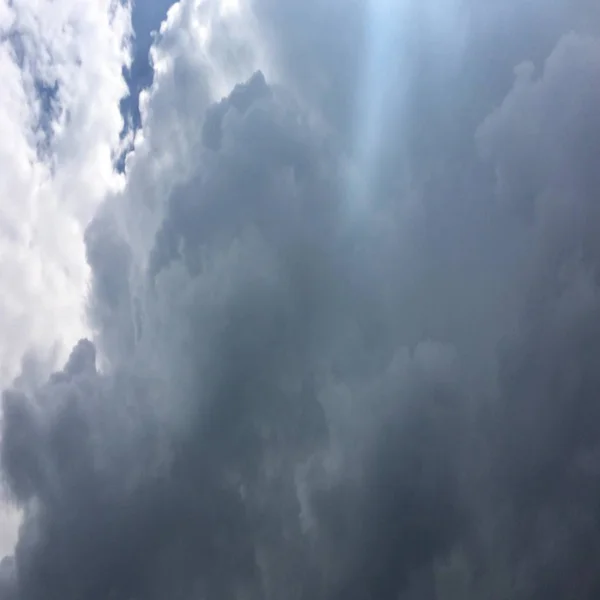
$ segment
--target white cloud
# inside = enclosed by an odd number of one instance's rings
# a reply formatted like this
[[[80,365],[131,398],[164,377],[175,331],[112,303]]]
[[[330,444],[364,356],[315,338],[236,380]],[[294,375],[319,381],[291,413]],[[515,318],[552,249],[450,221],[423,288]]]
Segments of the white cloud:
[[[161,30],[162,43],[151,50],[156,76],[152,90],[141,97],[144,128],[138,134],[135,153],[128,159],[129,181],[125,195],[118,194],[124,179],[114,170],[114,159],[122,147],[119,138],[123,125],[119,104],[127,91],[121,70],[130,63],[131,8],[115,0],[61,0],[53,3],[34,0],[0,0],[0,166],[0,331],[0,388],[7,386],[21,370],[23,358],[32,352],[43,365],[42,372],[62,363],[73,344],[89,332],[85,306],[90,274],[83,242],[84,231],[98,207],[108,195],[123,209],[134,247],[137,238],[144,247],[150,243],[163,202],[174,184],[188,173],[194,160],[193,145],[199,139],[201,123],[195,118],[213,100],[226,93],[238,80],[246,78],[256,66],[257,45],[250,46],[251,31],[247,8],[231,2],[184,2],[173,5]],[[17,517],[8,506],[0,511],[0,556],[7,554],[15,540]],[[234,48],[241,60],[229,64],[227,55]],[[197,112],[186,108],[195,104]]]
[[[237,5],[219,0],[185,0],[171,6],[160,31],[160,41],[151,48],[154,78],[152,87],[140,94],[141,128],[136,134],[134,151],[128,156],[126,187],[110,204],[118,207],[121,223],[127,230],[126,237],[134,250],[140,269],[144,269],[147,255],[154,241],[154,235],[163,215],[163,207],[170,193],[181,182],[187,180],[196,173],[204,112],[211,103],[228,94],[235,84],[245,80],[258,68],[268,71],[269,66],[264,49],[259,41],[253,17],[247,4]]]
[[[85,296],[88,284],[88,270],[83,243],[83,232],[106,193],[121,183],[113,168],[113,157],[118,150],[122,120],[119,109],[120,99],[127,93],[121,70],[129,61],[130,9],[113,0],[62,0],[55,2],[36,0],[0,0],[0,290],[0,387],[4,387],[18,374],[24,354],[32,351],[50,367],[63,360],[66,352],[87,330],[85,319]],[[10,549],[13,516],[0,510],[0,556]]]
[[[3,83],[0,98],[0,158],[2,165],[0,176],[0,207],[2,234],[0,238],[0,283],[3,293],[0,303],[0,384],[7,384],[17,373],[23,353],[32,348],[46,358],[64,358],[64,351],[84,332],[83,305],[87,273],[81,234],[107,191],[120,183],[113,169],[113,157],[118,147],[122,122],[118,103],[126,92],[121,68],[128,63],[129,9],[109,0],[91,3],[80,0],[64,0],[52,3],[21,0],[10,2],[3,0],[0,11],[0,71]]]

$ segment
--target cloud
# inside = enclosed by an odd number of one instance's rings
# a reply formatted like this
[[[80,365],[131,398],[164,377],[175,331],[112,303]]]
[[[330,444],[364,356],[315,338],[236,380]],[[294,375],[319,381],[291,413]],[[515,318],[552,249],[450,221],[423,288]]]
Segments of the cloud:
[[[570,593],[592,598],[600,584],[591,565],[597,555],[598,515],[595,505],[598,491],[597,463],[598,441],[593,424],[598,420],[596,362],[598,297],[597,274],[599,256],[595,232],[599,222],[595,197],[599,182],[594,163],[596,132],[600,123],[596,108],[600,89],[595,83],[600,66],[598,38],[569,34],[562,38],[537,75],[529,63],[518,67],[514,86],[500,107],[483,123],[478,138],[496,166],[499,196],[505,201],[516,203],[529,215],[534,244],[520,330],[504,348],[500,374],[509,447],[502,449],[504,462],[509,461],[508,476],[519,521],[517,556],[534,574],[530,597],[565,597]]]
[[[85,331],[82,297],[86,288],[87,268],[82,252],[82,233],[108,189],[116,185],[112,155],[117,149],[122,121],[117,102],[126,92],[120,69],[128,60],[129,17],[126,9],[113,7],[107,1],[85,9],[77,2],[61,2],[60,9],[24,2],[3,3],[0,56],[5,92],[2,96],[1,124],[2,130],[2,256],[1,277],[5,291],[0,313],[3,342],[0,350],[1,380],[4,386],[17,374],[22,356],[32,346],[47,358],[56,343],[60,343],[59,361],[69,354],[62,347],[70,347]]]
[[[68,356],[70,347],[87,331],[84,306],[89,272],[84,253],[83,232],[108,190],[119,184],[113,169],[113,156],[118,150],[122,120],[118,107],[119,99],[127,93],[120,69],[128,63],[129,13],[126,8],[107,1],[85,5],[79,2],[40,3],[19,0],[0,2],[0,69],[3,84],[0,104],[0,280],[3,292],[0,302],[0,385],[5,388],[19,373],[23,364],[28,377],[37,370],[42,379]],[[3,506],[0,518],[0,555],[9,552],[14,541],[10,517]]]
[[[152,49],[154,81],[141,97],[141,126],[124,166],[123,185],[97,188],[102,203],[85,232],[85,256],[91,272],[87,317],[93,336],[76,343],[64,367],[38,386],[18,381],[3,394],[2,468],[11,499],[25,511],[15,554],[0,567],[1,600],[143,598],[407,598],[495,597],[502,598],[595,597],[597,544],[597,343],[596,144],[599,54],[591,4],[558,2],[543,13],[539,3],[389,4],[387,17],[368,3],[305,2],[199,3],[183,1],[171,8]]]

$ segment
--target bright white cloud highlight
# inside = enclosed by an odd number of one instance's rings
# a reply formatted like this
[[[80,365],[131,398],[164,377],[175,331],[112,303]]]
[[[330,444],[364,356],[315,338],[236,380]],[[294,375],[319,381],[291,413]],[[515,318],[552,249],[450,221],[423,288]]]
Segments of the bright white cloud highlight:
[[[85,319],[85,299],[88,283],[88,269],[83,242],[83,232],[106,193],[121,185],[112,165],[120,144],[119,136],[123,125],[118,103],[127,92],[121,69],[129,64],[130,8],[114,0],[62,0],[55,2],[39,0],[0,0],[0,290],[0,387],[6,386],[19,373],[24,354],[33,353],[38,361],[49,367],[63,360],[71,345],[88,331]],[[0,511],[0,557],[8,552],[14,540],[14,518],[8,508]]]

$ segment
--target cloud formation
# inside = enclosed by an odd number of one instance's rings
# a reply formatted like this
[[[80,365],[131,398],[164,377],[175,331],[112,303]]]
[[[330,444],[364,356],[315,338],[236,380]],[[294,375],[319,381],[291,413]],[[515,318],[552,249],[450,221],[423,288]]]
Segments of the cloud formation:
[[[20,1],[3,3],[0,12],[0,55],[3,83],[0,114],[2,174],[0,180],[2,188],[1,249],[0,276],[4,290],[0,312],[0,326],[3,336],[0,352],[0,382],[6,386],[18,373],[22,355],[33,346],[45,360],[58,340],[60,346],[58,360],[65,360],[69,349],[86,330],[82,302],[88,270],[83,255],[82,233],[108,190],[116,185],[112,155],[118,148],[122,120],[117,103],[127,91],[120,71],[128,61],[127,42],[130,31],[128,10],[105,1],[86,6],[76,1],[61,2],[58,10],[52,4]]]
[[[50,370],[62,364],[74,343],[89,332],[85,315],[85,297],[89,272],[85,259],[83,233],[107,191],[119,185],[113,166],[113,155],[119,152],[119,134],[123,125],[118,102],[128,92],[120,72],[129,60],[127,47],[130,33],[129,10],[108,0],[87,4],[73,0],[56,3],[4,0],[0,4],[0,71],[2,79],[0,102],[0,281],[2,288],[0,303],[0,387],[5,388],[23,369],[26,379],[43,381]],[[11,511],[3,506],[0,510],[0,555],[9,552],[14,542]]]
[[[598,435],[598,255],[597,226],[600,53],[595,7],[590,3],[490,2],[300,2],[182,1],[171,9],[152,50],[155,78],[140,100],[141,127],[126,161],[123,189],[101,189],[104,200],[85,232],[85,252],[91,275],[87,315],[93,339],[76,343],[64,367],[37,386],[26,373],[3,394],[2,470],[12,499],[25,513],[15,553],[0,565],[0,600],[176,598],[293,598],[308,599],[595,598],[599,590]]]

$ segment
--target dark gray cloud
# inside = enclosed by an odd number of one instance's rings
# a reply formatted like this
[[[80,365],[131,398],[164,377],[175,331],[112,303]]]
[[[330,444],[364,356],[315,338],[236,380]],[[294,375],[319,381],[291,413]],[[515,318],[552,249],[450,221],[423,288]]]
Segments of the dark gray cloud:
[[[570,34],[563,37],[538,73],[530,63],[519,66],[514,87],[500,106],[483,124],[479,132],[480,143],[495,163],[499,195],[503,201],[514,203],[529,216],[534,244],[520,328],[502,351],[500,373],[505,428],[500,449],[516,521],[515,555],[525,571],[529,596],[537,598],[594,597],[600,589],[594,564],[598,558],[598,438],[595,432],[599,416],[597,401],[598,379],[598,276],[599,258],[596,232],[599,224],[596,198],[599,181],[595,163],[600,116],[596,108],[600,92],[596,77],[600,67],[598,39]]]
[[[383,79],[369,79],[373,34],[366,19],[375,18],[366,4],[255,0],[255,13],[281,73],[277,85],[258,72],[221,101],[196,113],[184,89],[174,109],[189,124],[191,168],[169,186],[148,254],[130,234],[133,214],[144,218],[145,199],[131,183],[123,198],[108,202],[87,231],[86,245],[93,276],[89,311],[98,339],[79,342],[63,370],[34,392],[5,391],[1,464],[8,487],[25,514],[15,557],[0,564],[0,600],[178,598],[444,599],[453,598],[595,598],[600,585],[595,566],[600,556],[598,406],[600,348],[597,226],[600,53],[593,4],[557,2],[543,10],[540,3],[425,3],[391,11]],[[384,85],[383,94],[372,88],[375,158],[360,150],[368,126],[358,123],[369,111],[365,86]],[[183,57],[187,78],[193,75],[193,59]],[[156,101],[161,110],[170,103],[166,94]]]

